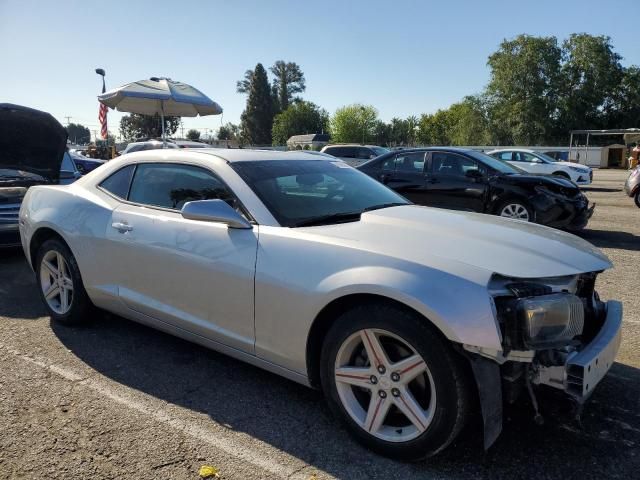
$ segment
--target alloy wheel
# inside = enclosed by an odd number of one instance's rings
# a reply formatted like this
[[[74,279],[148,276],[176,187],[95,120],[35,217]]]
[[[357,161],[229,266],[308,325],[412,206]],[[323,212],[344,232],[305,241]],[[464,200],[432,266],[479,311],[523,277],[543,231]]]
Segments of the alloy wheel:
[[[351,334],[342,344],[337,355],[334,370],[334,377],[339,397],[346,412],[363,430],[380,439],[391,442],[405,442],[413,439],[425,432],[431,423],[436,409],[436,393],[434,381],[425,361],[407,341],[392,333],[381,329],[364,329]]]
[[[40,285],[45,299],[49,307],[58,314],[63,315],[70,310],[73,299],[74,286],[69,267],[62,254],[54,250],[49,250],[43,257],[40,266]]]
[[[507,204],[501,209],[500,216],[503,217],[524,220],[529,222],[529,213],[527,209],[523,205],[519,204]]]

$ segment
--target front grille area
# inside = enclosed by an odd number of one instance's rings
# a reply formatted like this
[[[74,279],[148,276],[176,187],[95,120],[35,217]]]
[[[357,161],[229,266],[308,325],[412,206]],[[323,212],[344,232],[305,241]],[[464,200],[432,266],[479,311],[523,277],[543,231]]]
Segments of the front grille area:
[[[9,204],[0,204],[0,225],[18,224],[20,205],[19,203],[13,203]]]

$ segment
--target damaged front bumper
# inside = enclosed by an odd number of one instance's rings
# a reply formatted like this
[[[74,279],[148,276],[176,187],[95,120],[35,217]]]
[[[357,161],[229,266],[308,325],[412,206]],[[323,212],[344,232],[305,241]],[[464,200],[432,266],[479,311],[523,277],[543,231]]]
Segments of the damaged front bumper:
[[[564,362],[544,365],[538,359],[535,351],[520,351],[512,350],[506,357],[501,353],[467,345],[463,345],[472,368],[478,390],[483,420],[485,449],[489,448],[496,440],[502,429],[503,403],[515,401],[519,388],[512,388],[516,385],[523,387],[530,382],[537,385],[546,385],[563,391],[578,404],[583,404],[589,397],[613,364],[621,343],[622,317],[622,304],[617,301],[608,301],[605,305],[606,313],[604,321],[598,332],[589,343],[565,356]]]
[[[534,365],[533,383],[546,385],[563,390],[577,401],[582,402],[590,396],[596,386],[610,369],[618,352],[621,341],[622,317],[622,304],[617,301],[608,301],[606,305],[606,316],[604,324],[593,340],[580,351],[574,352],[567,356],[565,364],[557,366],[546,366]]]

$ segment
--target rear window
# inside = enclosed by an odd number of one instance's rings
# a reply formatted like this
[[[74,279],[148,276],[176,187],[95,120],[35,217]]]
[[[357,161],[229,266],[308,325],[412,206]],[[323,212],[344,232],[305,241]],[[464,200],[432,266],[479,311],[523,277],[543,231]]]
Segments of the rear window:
[[[135,166],[133,165],[129,165],[117,171],[102,182],[99,186],[103,189],[109,192],[115,196],[122,199],[126,199],[128,194]]]
[[[338,157],[342,156],[343,152],[343,148],[341,147],[328,147],[324,149],[324,153],[326,153],[333,156]]]

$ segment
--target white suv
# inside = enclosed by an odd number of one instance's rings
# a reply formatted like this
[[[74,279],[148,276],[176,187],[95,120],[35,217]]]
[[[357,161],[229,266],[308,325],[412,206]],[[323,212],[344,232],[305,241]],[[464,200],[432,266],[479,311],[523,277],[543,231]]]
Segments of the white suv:
[[[592,169],[587,166],[565,161],[559,161],[543,153],[528,149],[502,149],[486,152],[495,158],[505,161],[527,172],[537,174],[547,174],[561,176],[569,179],[579,185],[589,185],[593,177]]]

